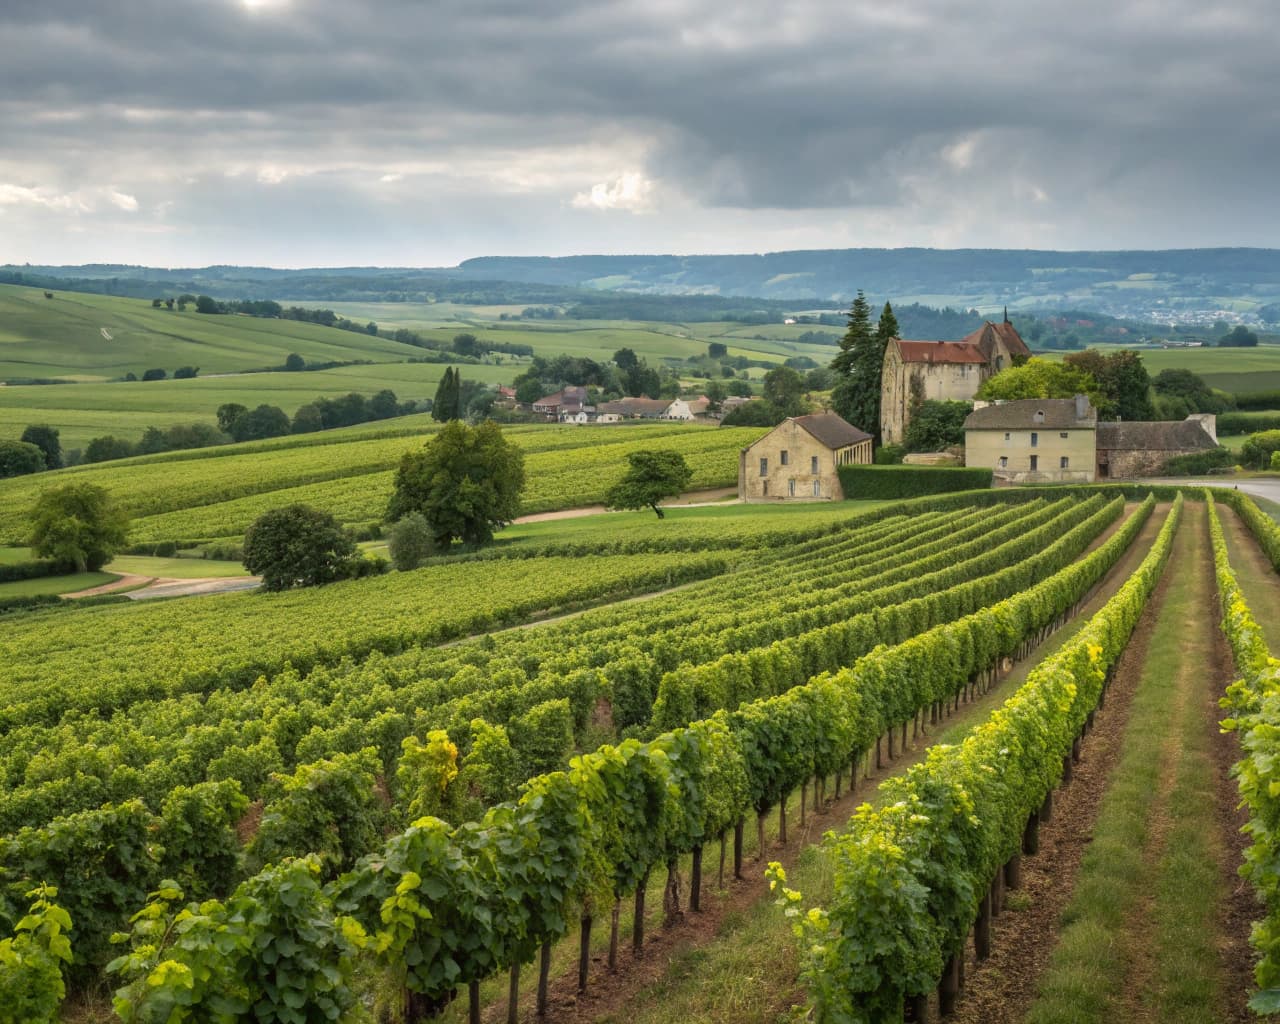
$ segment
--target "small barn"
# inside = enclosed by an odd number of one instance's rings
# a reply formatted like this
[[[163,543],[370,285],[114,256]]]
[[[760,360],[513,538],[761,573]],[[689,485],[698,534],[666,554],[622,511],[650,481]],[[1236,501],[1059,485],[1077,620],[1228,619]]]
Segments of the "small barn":
[[[1099,422],[1097,426],[1097,479],[1127,479],[1160,475],[1169,459],[1177,456],[1209,451],[1217,448],[1216,417],[1211,414],[1195,414],[1181,421],[1156,422],[1142,421]]]
[[[802,500],[840,500],[844,497],[837,471],[841,465],[872,463],[873,438],[832,412],[788,418],[740,453],[738,494],[743,501]]]

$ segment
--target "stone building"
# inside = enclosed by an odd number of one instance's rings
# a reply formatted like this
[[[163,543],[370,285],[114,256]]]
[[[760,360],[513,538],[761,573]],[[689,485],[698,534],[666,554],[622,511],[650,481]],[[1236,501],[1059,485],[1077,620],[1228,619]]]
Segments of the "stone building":
[[[971,401],[983,381],[997,372],[1029,357],[1030,351],[1006,316],[1002,323],[988,322],[959,341],[928,341],[891,339],[887,345],[882,369],[881,435],[883,444],[901,444],[914,406],[925,400]]]
[[[1098,424],[1096,462],[1098,479],[1124,479],[1158,475],[1162,473],[1168,460],[1176,456],[1208,451],[1217,448],[1216,417],[1211,414],[1195,414],[1182,421],[1156,422],[1133,421],[1125,422],[1102,422]]]
[[[965,421],[965,465],[972,467],[991,467],[997,481],[1012,483],[1089,483],[1094,481],[1096,436],[1101,430],[1096,411],[1085,395],[1078,395],[1070,399],[1038,399],[978,404]]]
[[[738,495],[744,501],[795,500],[839,500],[844,497],[836,468],[848,464],[871,464],[873,438],[832,412],[789,418],[740,453]]]

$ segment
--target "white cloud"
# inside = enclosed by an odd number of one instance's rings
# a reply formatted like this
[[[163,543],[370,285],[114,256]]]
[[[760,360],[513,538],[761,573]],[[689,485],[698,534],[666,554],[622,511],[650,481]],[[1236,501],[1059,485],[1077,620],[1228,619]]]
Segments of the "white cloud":
[[[86,209],[83,199],[71,194],[60,194],[47,189],[26,187],[17,185],[0,183],[0,205],[19,206],[19,205],[40,206],[51,209]]]
[[[597,183],[587,192],[577,193],[570,202],[574,208],[585,209],[612,210],[618,209],[639,212],[651,208],[654,183],[638,172],[629,172],[610,182]]]
[[[259,168],[257,172],[257,178],[258,182],[263,184],[278,185],[287,179],[290,175],[290,171],[277,165],[272,165],[268,164]]]
[[[136,212],[139,206],[138,201],[134,196],[129,194],[120,192],[113,189],[108,189],[107,195],[112,204],[124,211],[129,212]]]

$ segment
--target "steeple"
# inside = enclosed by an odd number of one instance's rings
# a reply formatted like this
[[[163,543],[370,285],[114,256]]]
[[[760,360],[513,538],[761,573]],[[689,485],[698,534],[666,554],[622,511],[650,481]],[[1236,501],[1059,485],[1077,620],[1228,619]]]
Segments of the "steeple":
[[[1007,324],[1010,322],[1008,316],[1007,305],[1004,307],[1003,322]]]

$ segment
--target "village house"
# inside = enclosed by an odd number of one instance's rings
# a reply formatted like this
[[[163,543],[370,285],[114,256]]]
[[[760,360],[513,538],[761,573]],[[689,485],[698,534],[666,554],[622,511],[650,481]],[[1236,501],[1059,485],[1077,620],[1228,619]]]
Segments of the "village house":
[[[1096,413],[1087,396],[1079,395],[1069,399],[1037,399],[991,403],[978,402],[965,421],[965,465],[972,467],[990,467],[996,480],[1011,483],[1088,483],[1093,481],[1095,470],[1095,440],[1099,426]]]
[[[925,400],[971,401],[984,381],[993,374],[1031,356],[1030,351],[1006,315],[1002,323],[988,322],[959,341],[927,341],[891,339],[886,348],[882,371],[881,418],[882,444],[900,444],[903,440],[912,409]]]
[[[969,466],[992,468],[996,481],[1008,483],[1085,483],[1108,479],[1130,479],[1159,475],[1170,458],[1216,449],[1216,417],[1210,414],[1195,414],[1182,421],[1160,422],[1132,421],[1100,421],[1087,396],[1078,395],[1071,399],[1038,399],[977,404],[965,421],[965,463]]]
[[[705,396],[698,396],[694,398],[678,398],[672,401],[663,415],[665,419],[690,421],[701,418],[706,418],[710,402]]]
[[[627,397],[613,401],[601,403],[597,411],[597,422],[616,422],[623,419],[658,419],[663,417],[671,403],[663,399],[651,399],[643,397]]]
[[[871,463],[873,438],[833,412],[788,418],[740,453],[738,485],[738,497],[747,502],[777,500],[840,500],[844,497],[837,470],[840,465]]]

